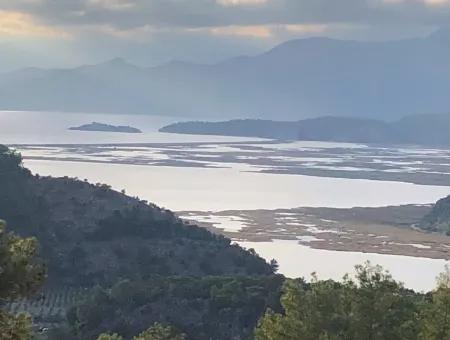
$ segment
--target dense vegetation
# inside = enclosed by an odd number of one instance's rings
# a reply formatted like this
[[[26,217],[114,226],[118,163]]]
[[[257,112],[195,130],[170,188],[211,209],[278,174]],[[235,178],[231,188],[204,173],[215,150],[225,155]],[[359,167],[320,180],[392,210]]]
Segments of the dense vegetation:
[[[361,340],[450,340],[450,272],[441,275],[436,289],[428,294],[417,293],[406,289],[380,268],[368,265],[357,267],[356,279],[346,276],[342,282],[313,280],[310,284],[302,279],[287,280],[281,275],[274,274],[276,263],[268,264],[254,253],[232,245],[228,239],[214,235],[201,228],[184,223],[169,211],[114,191],[104,185],[92,185],[82,181],[66,178],[39,178],[22,167],[21,156],[5,147],[0,147],[0,216],[9,219],[11,229],[27,238],[22,238],[6,232],[4,222],[0,224],[0,340],[30,340],[33,332],[30,317],[16,311],[32,311],[17,307],[16,301],[23,301],[42,286],[47,270],[36,257],[38,240],[41,244],[42,258],[48,266],[48,280],[31,304],[38,313],[53,309],[52,304],[63,300],[62,309],[72,304],[61,319],[47,320],[40,315],[34,320],[41,329],[36,335],[38,340],[210,340],[246,339],[267,340]],[[43,325],[51,327],[47,332],[42,329]],[[72,292],[59,295],[61,291]]]
[[[185,340],[185,335],[177,330],[171,326],[165,326],[159,323],[155,323],[153,326],[138,335],[132,338],[135,340]],[[102,333],[96,340],[123,340],[122,336],[115,333]]]
[[[148,203],[112,190],[106,185],[93,185],[83,181],[67,178],[41,178],[32,174],[21,166],[21,156],[2,146],[0,152],[0,218],[7,220],[11,229],[21,235],[37,237],[41,245],[42,255],[48,266],[48,287],[91,287],[96,284],[113,285],[118,278],[145,279],[155,275],[169,276],[178,275],[200,276],[205,275],[268,275],[272,273],[271,267],[262,259],[230,243],[229,239],[213,234],[202,228],[185,223],[169,211]]]
[[[128,338],[146,329],[150,323],[159,322],[170,324],[183,331],[189,339],[250,339],[259,318],[268,307],[281,312],[279,301],[281,288],[284,278],[279,275],[269,277],[205,277],[201,278],[183,277],[161,277],[143,281],[122,280],[109,289],[96,288],[69,311],[70,334],[77,334],[77,339],[91,339],[101,332],[112,331]]]
[[[231,277],[183,278],[168,278],[138,282],[122,281],[110,289],[96,289],[72,308],[67,316],[71,327],[62,333],[66,339],[94,339],[97,333],[110,329],[113,333],[106,333],[130,339],[138,332],[145,330],[149,321],[160,320],[165,326],[172,325],[168,330],[178,330],[184,334],[183,339],[193,340],[214,339],[297,340],[386,340],[450,340],[450,268],[439,277],[435,291],[425,294],[406,289],[381,268],[367,264],[356,267],[355,279],[347,275],[340,283],[332,280],[321,281],[314,277],[310,284],[302,279],[286,280],[281,276],[263,279]],[[257,314],[262,316],[253,332]],[[164,326],[160,325],[155,328],[163,331]],[[277,301],[282,291],[281,304]],[[269,307],[263,316],[264,306]],[[150,339],[166,339],[164,336]]]
[[[309,285],[302,280],[290,280],[286,282],[281,300],[284,312],[279,314],[269,310],[259,323],[255,333],[255,340],[293,340],[297,339],[308,340],[324,339],[379,340],[392,339],[413,340],[450,340],[450,272],[442,274],[438,281],[438,285],[435,291],[425,295],[406,290],[387,273],[383,272],[381,268],[367,265],[356,267],[356,279],[346,277],[342,282],[313,280]]]
[[[37,249],[37,243],[35,239],[31,238],[23,239],[7,232],[4,222],[0,220],[0,303],[32,294],[39,288],[45,277],[45,269],[43,265],[36,260],[35,256]],[[0,310],[0,339],[5,340],[25,340],[31,338],[32,330],[31,318],[25,314],[13,315],[1,309]]]
[[[440,146],[450,146],[450,136],[448,132],[450,128],[450,115],[429,114],[423,115],[408,116],[395,122],[386,122],[377,120],[345,117],[324,117],[294,121],[277,121],[254,119],[224,121],[220,122],[203,122],[191,121],[172,124],[161,128],[160,132],[213,135],[256,137],[275,139],[304,140],[345,142],[392,144],[406,144]]]
[[[424,217],[418,227],[428,231],[445,233],[450,236],[450,195],[440,200],[436,203],[431,211]]]
[[[269,304],[269,291],[276,294],[277,290],[265,288],[254,308],[247,309],[236,303],[236,297],[221,310],[213,313],[214,299],[208,295],[210,289],[220,289],[233,277],[249,277],[250,283],[241,283],[244,291],[239,293],[249,299],[253,297],[251,280],[260,280],[263,287],[271,282],[274,268],[252,252],[248,252],[221,236],[215,235],[203,228],[184,223],[171,212],[112,190],[106,185],[94,185],[76,179],[64,178],[43,178],[33,175],[23,167],[20,155],[4,147],[0,147],[0,217],[8,221],[10,228],[22,236],[33,237],[40,241],[42,257],[48,268],[48,278],[41,293],[31,301],[18,304],[14,301],[4,305],[9,311],[35,311],[40,326],[47,327],[63,322],[61,311],[77,297],[83,296],[96,285],[107,293],[107,287],[115,286],[114,292],[128,280],[134,288],[129,294],[150,294],[146,300],[137,295],[133,298],[138,304],[117,304],[113,299],[104,305],[95,299],[94,307],[98,305],[108,312],[107,322],[95,324],[88,318],[96,313],[77,314],[76,323],[83,322],[79,317],[87,318],[92,328],[86,327],[80,332],[73,324],[72,335],[80,334],[82,340],[86,334],[93,337],[104,331],[118,329],[126,336],[134,336],[153,323],[170,318],[174,324],[187,325],[186,315],[195,315],[202,325],[201,332],[207,332],[215,328],[223,332],[223,340],[230,331],[240,336],[251,333],[259,316]],[[204,287],[199,296],[185,301],[183,307],[177,305],[182,302],[172,295],[174,291],[184,291],[187,297],[190,285]],[[135,317],[129,328],[122,329],[117,324],[130,323],[126,317],[122,318],[115,312],[123,308],[123,315],[142,315],[141,319]],[[231,331],[219,326],[219,318],[227,316],[236,325]],[[175,288],[167,290],[165,285],[170,283]],[[140,282],[148,282],[139,291]],[[198,310],[199,305],[212,307]],[[208,276],[217,277],[209,282]],[[142,292],[145,287],[149,288],[147,293]],[[172,304],[170,309],[165,307]]]
[[[4,306],[5,302],[12,301],[20,297],[28,297],[35,293],[43,283],[46,273],[44,265],[36,258],[37,248],[37,241],[33,238],[21,238],[11,233],[7,233],[5,223],[0,220],[0,306]],[[17,340],[48,339],[55,336],[55,339],[61,340],[63,335],[65,336],[72,337],[72,332],[65,335],[61,332],[57,333],[58,330],[52,330],[47,334],[36,334],[33,330],[31,317],[23,313],[17,315],[8,313],[4,309],[0,309],[0,339],[5,340]],[[133,338],[133,340],[184,340],[186,336],[171,326],[165,326],[159,323],[155,323],[154,325]],[[105,333],[98,336],[97,340],[122,340],[123,338],[116,334],[109,334]]]

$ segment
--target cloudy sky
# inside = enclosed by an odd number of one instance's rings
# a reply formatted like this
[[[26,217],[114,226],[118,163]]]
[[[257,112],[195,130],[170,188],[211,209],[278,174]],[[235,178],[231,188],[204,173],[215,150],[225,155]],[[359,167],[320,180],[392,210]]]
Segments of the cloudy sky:
[[[57,67],[99,62],[116,57],[122,57],[141,65],[154,65],[173,60],[183,60],[197,62],[215,62],[235,55],[259,53],[285,40],[311,36],[326,36],[345,39],[372,40],[382,40],[424,36],[438,28],[450,25],[450,0],[0,0],[0,71],[27,65],[32,66]]]

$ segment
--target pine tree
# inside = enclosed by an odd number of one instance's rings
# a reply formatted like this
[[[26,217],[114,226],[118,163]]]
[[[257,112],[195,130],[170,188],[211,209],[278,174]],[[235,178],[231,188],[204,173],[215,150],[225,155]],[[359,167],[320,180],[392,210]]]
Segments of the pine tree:
[[[450,340],[450,267],[446,266],[446,271],[439,276],[437,282],[437,288],[432,292],[431,303],[424,308],[423,315],[421,338],[425,340]]]
[[[153,326],[148,329],[132,339],[135,340],[185,340],[185,335],[179,332],[171,326],[165,326],[159,323],[155,323]]]
[[[35,292],[41,285],[45,277],[45,269],[43,265],[38,262],[35,257],[37,250],[37,241],[33,238],[22,238],[6,232],[6,227],[4,222],[0,220],[0,299],[4,301],[12,300],[19,297],[29,296]],[[4,311],[0,311],[0,339],[5,340],[24,340],[31,339],[32,335],[31,320],[29,316],[22,314],[15,316]]]

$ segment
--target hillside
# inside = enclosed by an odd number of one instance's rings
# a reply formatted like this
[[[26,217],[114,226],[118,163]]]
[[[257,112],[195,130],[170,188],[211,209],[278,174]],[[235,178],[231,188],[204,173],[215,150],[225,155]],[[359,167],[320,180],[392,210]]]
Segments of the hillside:
[[[110,330],[125,335],[128,340],[138,330],[143,330],[147,328],[150,320],[156,320],[174,325],[188,335],[188,339],[197,340],[224,339],[250,339],[259,317],[263,314],[266,307],[277,310],[282,310],[279,303],[280,289],[284,279],[281,275],[270,277],[212,277],[196,278],[188,277],[166,278],[155,278],[140,282],[132,282],[125,280],[119,282],[109,290],[97,290],[87,299],[83,300],[70,310],[68,317],[70,323],[75,328],[77,324],[87,325],[81,331],[81,339],[95,339],[96,335]]]
[[[32,175],[20,166],[20,157],[3,147],[0,151],[0,218],[7,221],[10,229],[24,236],[36,236],[41,245],[41,253],[48,266],[48,285],[52,287],[90,287],[97,284],[113,284],[121,277],[142,279],[157,275],[171,276],[176,275],[202,276],[207,275],[265,275],[271,273],[271,268],[264,260],[253,255],[234,245],[230,245],[230,240],[213,234],[202,228],[183,222],[170,211],[162,209],[154,205],[112,190],[107,185],[93,184],[70,178],[42,178]]]
[[[448,133],[450,129],[450,115],[440,114],[421,115],[409,116],[393,122],[386,122],[377,120],[345,117],[324,117],[294,121],[251,120],[253,119],[213,122],[192,121],[175,123],[161,128],[161,132],[204,135],[219,135],[232,136],[255,137],[275,139],[303,140],[390,144],[412,144],[432,146],[450,146],[450,137]]]
[[[445,233],[450,236],[450,196],[440,199],[435,205],[434,205],[432,209],[422,220],[418,226],[422,229],[427,231]]]
[[[0,75],[0,109],[159,114],[187,117],[227,118],[240,117],[292,120],[330,115],[390,119],[410,114],[435,113],[447,112],[450,102],[445,90],[450,87],[450,35],[443,30],[424,38],[379,42],[364,42],[337,40],[325,38],[313,38],[288,41],[260,55],[234,58],[212,65],[203,65],[175,62],[152,68],[141,68],[119,59],[96,65],[87,65],[69,69],[43,69],[29,68]]]
[[[275,139],[339,141],[345,142],[349,141],[356,142],[371,142],[388,141],[393,140],[389,125],[380,121],[354,118],[334,117],[320,117],[322,118],[308,119],[297,121],[281,121],[259,120],[245,119],[247,120],[234,120],[219,122],[183,122],[171,124],[160,129],[161,132],[207,135],[219,135],[232,136],[255,137]]]
[[[21,156],[0,145],[0,219],[8,220],[8,229],[22,236],[35,236],[39,242],[41,256],[48,269],[48,278],[42,292],[32,300],[2,301],[0,306],[13,313],[24,312],[31,313],[38,328],[50,328],[39,339],[59,340],[63,339],[95,339],[102,331],[117,330],[125,334],[137,334],[156,322],[169,322],[184,330],[191,339],[209,339],[212,334],[217,339],[248,338],[252,333],[258,319],[267,307],[277,308],[283,276],[273,274],[273,268],[253,252],[248,252],[236,245],[231,245],[229,239],[211,233],[205,229],[183,222],[170,211],[112,190],[107,185],[91,184],[76,179],[33,176],[29,171],[21,166]],[[76,305],[66,317],[66,312],[74,303]]]
[[[13,314],[23,311],[32,312],[39,330],[36,340],[97,340],[100,333],[118,333],[129,339],[147,329],[156,322],[172,326],[186,335],[187,340],[297,339],[299,334],[306,338],[316,339],[324,335],[330,338],[362,338],[368,334],[367,329],[376,331],[379,339],[442,339],[441,332],[435,337],[417,335],[447,325],[448,295],[448,275],[442,274],[442,285],[426,296],[406,289],[379,267],[371,267],[369,263],[356,267],[356,282],[350,277],[342,282],[314,280],[307,284],[303,279],[287,280],[281,275],[272,275],[276,265],[269,266],[252,251],[246,252],[223,237],[216,236],[201,228],[184,223],[169,211],[114,191],[103,185],[95,185],[69,178],[40,178],[21,167],[21,156],[0,145],[0,214],[10,222],[9,228],[22,235],[35,235],[40,243],[43,260],[48,263],[49,281],[45,290],[30,300],[2,301],[1,308]],[[292,333],[280,332],[279,325]],[[446,304],[439,301],[441,295]]]

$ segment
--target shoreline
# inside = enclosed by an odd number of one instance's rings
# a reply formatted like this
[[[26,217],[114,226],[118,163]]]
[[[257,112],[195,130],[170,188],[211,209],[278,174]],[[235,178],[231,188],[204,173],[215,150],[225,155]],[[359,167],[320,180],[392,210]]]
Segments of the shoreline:
[[[245,167],[244,172],[280,175],[297,175],[330,178],[340,178],[409,183],[419,185],[450,186],[450,151],[442,150],[390,147],[369,145],[352,148],[345,144],[321,143],[304,143],[273,141],[214,142],[203,142],[181,143],[177,142],[157,143],[118,143],[96,144],[73,144],[9,145],[22,153],[25,160],[66,161],[136,165],[208,168],[222,168]]]

